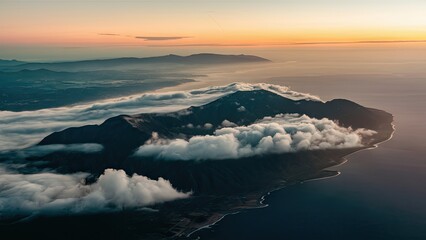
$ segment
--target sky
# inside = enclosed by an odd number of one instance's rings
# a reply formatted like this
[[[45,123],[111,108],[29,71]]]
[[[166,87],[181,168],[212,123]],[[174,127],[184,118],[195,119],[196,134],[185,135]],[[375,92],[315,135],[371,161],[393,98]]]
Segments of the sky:
[[[154,1],[88,0],[83,1],[77,0],[0,0],[0,58],[13,57],[14,52],[18,57],[35,56],[53,47],[60,48],[100,48],[117,47],[174,48],[208,47],[212,49],[224,47],[236,47],[277,46],[298,44],[378,42],[408,41],[413,42],[426,40],[426,1],[422,0],[266,0],[262,1],[240,0],[215,1],[205,0],[158,0]],[[150,55],[162,50],[149,50]]]

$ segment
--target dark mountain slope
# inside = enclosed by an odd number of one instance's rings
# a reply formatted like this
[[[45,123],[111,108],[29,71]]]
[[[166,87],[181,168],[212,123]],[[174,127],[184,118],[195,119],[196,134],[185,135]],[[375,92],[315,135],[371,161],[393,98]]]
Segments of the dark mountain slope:
[[[366,108],[347,100],[333,100],[325,103],[316,101],[303,100],[295,101],[265,90],[239,91],[223,97],[203,106],[193,107],[173,113],[164,113],[142,114],[130,116],[123,115],[112,118],[99,125],[70,128],[60,132],[56,132],[43,139],[39,144],[43,145],[50,144],[95,143],[103,144],[107,150],[112,150],[116,153],[119,152],[123,155],[128,155],[133,150],[147,141],[151,136],[152,132],[157,132],[161,136],[168,138],[174,138],[179,137],[183,138],[201,134],[212,134],[215,128],[221,125],[223,121],[227,120],[240,125],[247,125],[265,117],[283,113],[292,113],[305,114],[311,117],[320,118],[326,117],[338,121],[341,125],[356,128],[365,128],[378,131],[386,130],[391,131],[392,116],[385,112],[377,110]],[[212,129],[203,127],[208,123],[213,125]],[[188,124],[195,126],[188,128]]]
[[[134,157],[133,152],[151,138],[153,132],[157,132],[161,137],[171,139],[180,138],[187,139],[195,135],[211,134],[227,120],[238,125],[249,125],[264,117],[284,113],[292,113],[305,114],[311,117],[320,118],[326,117],[338,121],[341,125],[375,130],[379,133],[366,140],[365,147],[369,147],[374,144],[388,139],[393,131],[392,124],[392,115],[383,111],[363,107],[350,101],[341,99],[324,102],[305,100],[295,101],[265,90],[240,91],[220,98],[210,103],[170,113],[155,113],[132,115],[122,115],[108,119],[103,124],[71,128],[51,134],[42,140],[40,144],[100,143],[105,147],[104,151],[96,154],[54,153],[42,159],[48,160],[47,167],[56,169],[61,172],[87,171],[93,173],[95,178],[107,168],[123,169],[129,174],[136,173],[153,178],[163,177],[170,180],[177,189],[188,191],[192,190],[196,194],[245,194],[263,189],[270,189],[293,179],[319,174],[322,169],[342,162],[342,157],[361,148],[319,150],[280,154],[261,155],[237,159],[223,160],[189,161],[159,160],[148,157]],[[206,128],[207,123],[213,125]]]
[[[109,119],[100,125],[94,125],[68,129],[47,136],[40,144],[72,143],[99,143],[105,145],[105,151],[98,153],[89,154],[66,152],[57,152],[34,160],[34,164],[27,166],[33,168],[49,168],[61,173],[82,172],[89,172],[93,174],[86,179],[87,184],[96,181],[106,168],[124,169],[128,175],[135,173],[154,179],[161,177],[170,181],[176,189],[193,192],[190,198],[152,206],[160,212],[124,211],[124,219],[129,219],[127,214],[138,212],[134,215],[135,222],[132,226],[139,231],[136,237],[150,239],[166,238],[175,239],[185,236],[199,228],[213,223],[225,214],[259,206],[259,199],[267,193],[278,188],[311,179],[335,176],[337,172],[323,169],[342,163],[346,155],[388,139],[392,133],[392,115],[383,111],[363,107],[353,102],[341,99],[323,102],[301,100],[295,101],[264,90],[236,92],[202,106],[192,107],[176,112],[117,116]],[[210,134],[225,120],[231,121],[239,125],[250,124],[266,116],[273,116],[282,113],[297,113],[319,118],[326,117],[339,121],[341,125],[373,129],[379,132],[364,146],[355,148],[302,151],[292,153],[261,155],[236,159],[194,161],[196,160],[166,160],[132,156],[133,150],[146,142],[154,131],[167,138],[187,138],[199,134]],[[82,222],[81,218],[71,223],[83,229],[98,220],[87,218]],[[122,223],[106,216],[100,217],[114,223],[108,230],[123,225],[126,230],[130,225],[126,222]],[[205,123],[213,124],[213,128],[204,128]]]

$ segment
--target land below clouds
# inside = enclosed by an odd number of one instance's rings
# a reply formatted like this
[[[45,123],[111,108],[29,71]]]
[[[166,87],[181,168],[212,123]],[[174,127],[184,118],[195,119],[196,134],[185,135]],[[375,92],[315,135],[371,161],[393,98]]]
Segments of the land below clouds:
[[[4,220],[0,228],[11,239],[16,239],[43,234],[45,228],[50,228],[56,238],[65,232],[67,238],[74,239],[78,238],[87,239],[101,236],[107,239],[113,239],[118,237],[151,239],[184,237],[202,227],[213,223],[226,214],[261,206],[260,201],[261,197],[270,191],[292,184],[312,179],[332,176],[337,173],[323,169],[342,163],[346,155],[374,145],[389,138],[393,131],[392,124],[392,115],[379,110],[366,108],[346,100],[337,100],[325,102],[309,99],[308,95],[296,95],[300,100],[290,99],[269,91],[259,90],[256,91],[241,91],[230,94],[208,104],[172,113],[156,114],[144,114],[129,116],[119,116],[106,121],[104,125],[69,129],[52,135],[43,140],[41,144],[72,144],[89,142],[102,144],[105,148],[104,152],[88,154],[87,153],[57,152],[47,156],[28,158],[32,163],[27,166],[30,172],[39,169],[55,169],[60,173],[71,173],[77,171],[91,172],[93,176],[86,179],[88,183],[95,181],[105,168],[123,168],[128,174],[135,173],[142,174],[154,179],[161,177],[171,180],[173,186],[185,192],[193,190],[192,197],[151,206],[154,210],[129,208],[123,211],[111,213],[53,217],[37,216],[29,221]],[[321,149],[284,153],[273,153],[226,160],[164,160],[153,157],[140,158],[131,154],[133,150],[150,138],[153,131],[170,138],[176,137],[183,133],[189,136],[204,134],[212,134],[213,128],[188,128],[188,124],[205,126],[207,120],[215,128],[228,119],[240,125],[249,125],[264,117],[280,113],[297,113],[317,117],[327,117],[339,121],[342,125],[375,130],[376,134],[365,139],[362,146],[354,145],[350,148]],[[68,229],[70,225],[77,227],[80,231]],[[94,129],[86,131],[88,127]]]
[[[16,210],[16,215],[2,219],[0,230],[9,239],[19,239],[37,236],[41,238],[90,239],[102,237],[108,239],[125,238],[175,238],[184,237],[201,227],[211,224],[226,214],[254,207],[259,207],[261,197],[270,191],[291,184],[311,179],[332,176],[337,172],[323,170],[342,162],[345,155],[384,140],[390,135],[391,116],[378,110],[368,109],[345,100],[339,100],[323,103],[316,98],[305,94],[300,94],[278,86],[265,86],[269,91],[261,90],[264,86],[248,86],[236,84],[220,88],[213,88],[189,93],[179,93],[176,100],[190,99],[200,93],[218,94],[221,98],[208,104],[169,114],[124,115],[109,119],[103,125],[69,129],[49,136],[42,141],[42,145],[61,144],[81,144],[96,143],[106,147],[99,153],[63,151],[40,156],[26,157],[25,161],[12,162],[10,166],[23,174],[28,174],[49,171],[65,175],[83,171],[91,174],[86,180],[87,184],[95,184],[106,168],[124,169],[128,174],[141,174],[155,180],[161,177],[168,179],[180,191],[193,193],[192,197],[153,205],[154,211],[144,208],[140,209],[124,206],[124,211],[92,214],[84,212],[71,216],[27,215]],[[196,68],[230,64],[267,63],[268,60],[253,56],[239,55],[235,56],[223,55],[199,54],[186,57],[171,55],[147,59],[128,58],[57,63],[25,63],[13,61],[0,63],[0,81],[3,100],[0,106],[2,110],[32,110],[64,106],[77,103],[127,95],[174,85],[190,81],[197,76],[190,73]],[[146,142],[154,131],[171,140],[185,134],[188,138],[200,135],[212,134],[223,123],[243,125],[250,125],[260,119],[284,113],[296,113],[318,118],[328,117],[347,126],[372,129],[379,132],[363,146],[353,145],[351,149],[312,150],[289,153],[272,153],[225,160],[183,161],[159,160],[152,156],[141,159],[130,154],[138,147]],[[158,100],[165,97],[171,101],[177,96],[159,96]],[[238,91],[229,95],[229,90],[236,86]]]
[[[217,187],[221,188],[222,194],[208,194],[196,195],[186,199],[177,200],[139,209],[130,208],[115,212],[91,214],[48,216],[43,215],[26,218],[5,219],[0,222],[1,234],[9,239],[56,239],[60,237],[64,239],[91,239],[95,238],[110,239],[196,239],[194,232],[207,226],[214,224],[226,215],[255,208],[264,207],[262,200],[265,195],[272,191],[291,185],[314,179],[336,176],[338,172],[325,169],[345,162],[344,156],[364,148],[358,149],[309,152],[271,156],[261,158],[241,159],[211,163],[206,162],[204,166],[194,163],[192,169],[184,171],[196,170],[203,174],[207,171],[224,180]],[[235,180],[248,182],[243,191],[231,192],[236,186]],[[181,172],[183,168],[178,168],[174,171]],[[180,165],[182,162],[170,163]],[[230,189],[228,184],[234,185]],[[233,175],[239,172],[238,176]]]
[[[53,216],[35,216],[29,219],[13,219],[3,220],[0,225],[0,229],[3,235],[9,239],[24,239],[29,237],[39,239],[55,239],[59,236],[64,239],[91,239],[95,238],[112,239],[122,238],[127,239],[186,239],[190,234],[199,229],[214,223],[227,214],[264,206],[261,202],[261,198],[269,192],[289,185],[317,178],[334,176],[338,172],[323,170],[325,168],[340,164],[343,160],[342,156],[349,153],[345,151],[340,153],[332,152],[321,152],[311,155],[309,153],[274,156],[249,160],[243,159],[227,161],[201,166],[193,166],[191,170],[204,171],[213,166],[209,171],[214,173],[217,177],[224,172],[238,170],[245,173],[237,176],[256,184],[250,186],[246,185],[245,189],[234,194],[229,192],[232,188],[226,189],[227,182],[221,183],[222,194],[211,194],[195,195],[189,198],[155,205],[144,209],[124,209],[118,212],[91,214]],[[235,176],[221,176],[226,181],[236,181]],[[261,178],[261,182],[253,180]]]

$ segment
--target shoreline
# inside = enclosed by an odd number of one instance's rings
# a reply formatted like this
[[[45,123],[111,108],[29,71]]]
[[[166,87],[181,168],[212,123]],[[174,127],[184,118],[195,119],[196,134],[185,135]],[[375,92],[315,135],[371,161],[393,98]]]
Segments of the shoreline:
[[[355,147],[338,149],[327,149],[315,151],[310,150],[302,151],[298,154],[288,158],[280,155],[280,159],[275,155],[270,155],[270,162],[260,162],[254,157],[250,159],[252,163],[262,163],[258,165],[253,165],[255,168],[248,169],[257,174],[260,169],[265,170],[265,180],[255,179],[258,184],[254,184],[249,181],[241,181],[251,188],[242,188],[238,184],[230,186],[229,182],[222,182],[223,186],[229,186],[226,190],[232,190],[231,186],[236,187],[233,192],[219,191],[217,195],[212,194],[211,190],[205,191],[211,195],[200,195],[202,198],[193,199],[182,205],[164,205],[165,213],[161,216],[165,216],[169,219],[168,221],[158,222],[158,229],[161,229],[161,233],[169,236],[172,238],[177,238],[185,236],[190,237],[195,233],[203,229],[209,228],[220,222],[226,216],[230,214],[236,214],[246,210],[268,207],[267,200],[267,196],[276,191],[283,189],[287,186],[339,176],[341,172],[328,170],[329,168],[341,165],[348,162],[347,157],[361,150],[372,149],[376,148],[382,143],[388,141],[393,137],[395,130],[395,126],[393,123],[393,115],[387,113],[381,110],[370,109],[382,114],[380,120],[374,128],[378,132],[361,143]],[[217,168],[212,168],[208,164],[202,165],[203,169],[208,168],[210,172],[214,173],[223,171],[224,167],[228,167],[237,173],[241,171],[241,167],[234,162],[230,162],[226,165],[215,165]],[[250,171],[245,171],[240,180],[247,176],[246,180],[253,178],[253,174],[249,174]],[[157,165],[144,165],[144,169],[149,172],[150,166],[155,170]],[[274,165],[267,163],[285,163],[282,168],[278,168]],[[215,186],[216,182],[211,183],[206,180],[207,184],[203,186]],[[126,98],[117,98],[117,101],[124,99],[131,99],[131,96]],[[168,223],[173,224],[172,227],[167,226]],[[170,165],[173,166],[184,166],[182,165]],[[173,167],[173,172],[177,169]],[[222,194],[227,192],[227,196]],[[192,167],[193,170],[198,168]]]
[[[244,192],[244,194],[234,196],[230,198],[219,198],[213,199],[208,196],[201,201],[195,200],[186,203],[186,205],[194,203],[198,207],[202,204],[209,203],[213,200],[217,203],[211,203],[217,208],[188,208],[184,210],[191,214],[187,215],[181,210],[177,214],[183,214],[179,216],[167,213],[163,216],[171,217],[177,221],[173,225],[162,229],[161,234],[166,237],[173,239],[179,239],[184,238],[195,239],[198,237],[196,233],[204,229],[208,229],[220,223],[226,216],[240,213],[246,210],[265,208],[270,206],[267,202],[270,195],[275,192],[292,185],[321,180],[339,176],[340,172],[328,170],[331,168],[345,164],[349,161],[346,157],[362,150],[378,148],[377,147],[382,143],[390,140],[393,136],[395,127],[393,124],[381,132],[376,141],[371,141],[369,145],[361,148],[333,151],[326,158],[318,153],[312,154],[319,157],[311,159],[310,161],[322,160],[312,169],[308,168],[304,170],[295,172],[293,175],[286,175],[286,178],[278,178],[270,184],[265,185],[257,191],[249,192]],[[206,217],[201,221],[197,220],[197,216]],[[167,209],[174,211],[172,207]],[[171,205],[175,207],[180,205]]]
[[[375,149],[379,147],[379,145],[391,140],[396,130],[396,126],[392,120],[391,127],[392,125],[392,131],[389,137],[382,141],[372,144],[372,146],[365,147],[361,149],[357,150],[342,157],[343,161],[342,162],[330,167],[337,167],[348,163],[350,161],[346,158],[361,151],[367,150],[371,150]],[[243,210],[252,210],[256,209],[265,208],[269,206],[269,204],[263,202],[267,200],[268,196],[277,191],[282,190],[289,186],[293,184],[297,184],[297,182],[293,182],[295,183],[290,183],[272,190],[264,194],[258,199],[259,207],[248,207]],[[238,214],[242,211],[238,211],[236,212],[232,212],[223,214],[220,218],[215,221],[211,222],[207,222],[207,224],[193,231],[186,235],[186,237],[190,237],[193,234],[199,231],[210,228],[217,224],[227,216],[230,215]],[[336,170],[337,174],[336,175],[309,179],[298,182],[300,184],[309,182],[314,181],[318,181],[332,178],[337,177],[342,173]],[[328,167],[324,169],[325,171]],[[392,114],[392,118],[394,117]]]

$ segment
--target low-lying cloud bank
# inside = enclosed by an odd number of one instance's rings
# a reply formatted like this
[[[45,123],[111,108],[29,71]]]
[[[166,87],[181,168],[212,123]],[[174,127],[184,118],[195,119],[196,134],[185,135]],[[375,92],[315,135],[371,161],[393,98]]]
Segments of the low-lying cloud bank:
[[[377,132],[365,129],[359,129],[355,130],[342,127],[333,121],[326,118],[320,119],[311,118],[305,115],[300,116],[296,114],[281,114],[274,117],[267,117],[253,124],[248,126],[226,127],[215,130],[214,135],[198,136],[194,136],[187,140],[181,139],[168,140],[166,139],[159,139],[157,134],[153,134],[153,138],[135,152],[135,156],[152,157],[159,159],[174,160],[196,160],[219,159],[233,159],[265,154],[286,153],[307,150],[350,148],[361,147],[363,138],[371,136]]]
[[[83,143],[81,144],[60,144],[42,145],[38,145],[30,147],[25,149],[12,151],[4,151],[0,153],[0,156],[5,155],[8,157],[16,157],[20,158],[35,157],[39,157],[47,155],[56,152],[67,152],[90,153],[96,153],[101,151],[104,149],[103,145],[94,143]]]
[[[156,180],[152,180],[144,176],[137,175],[129,176],[122,170],[106,169],[96,182],[89,185],[84,183],[84,179],[90,174],[84,173],[80,173],[65,175],[53,173],[21,174],[11,172],[0,166],[0,216],[6,217],[16,215],[31,215],[44,214],[51,215],[111,211],[127,208],[131,208],[147,206],[168,201],[189,197],[190,193],[186,193],[180,192],[173,188],[170,182],[162,178]]]
[[[247,91],[263,89],[274,92],[288,98],[295,99],[305,99],[315,101],[320,100],[317,97],[293,91],[286,87],[269,84],[258,84],[234,83],[223,86],[216,86],[187,91],[181,91],[161,93],[149,93],[127,97],[106,100],[94,103],[67,107],[45,109],[34,111],[13,112],[9,111],[0,111],[0,151],[5,150],[18,149],[27,147],[38,142],[44,137],[53,132],[62,130],[69,127],[73,127],[91,124],[99,124],[108,118],[122,114],[133,114],[153,112],[166,112],[175,111],[192,106],[202,105],[215,100],[225,95],[238,91]]]

